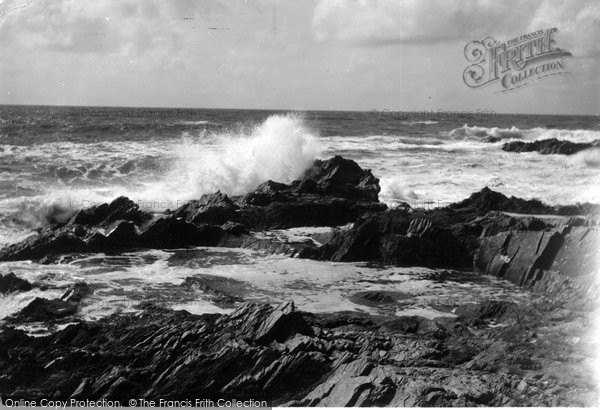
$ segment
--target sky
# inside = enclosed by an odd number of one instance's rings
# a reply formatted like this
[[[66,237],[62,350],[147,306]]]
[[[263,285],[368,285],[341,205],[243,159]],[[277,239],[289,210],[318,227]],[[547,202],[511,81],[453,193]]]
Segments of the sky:
[[[297,0],[0,0],[0,104],[74,105],[315,110],[467,111],[492,110],[499,113],[600,114],[600,3],[596,0]],[[556,27],[555,45],[573,54],[564,59],[567,73],[538,80],[504,93],[498,83],[470,89],[463,80],[463,72],[469,64],[464,53],[466,43],[491,37],[502,42],[527,33]]]

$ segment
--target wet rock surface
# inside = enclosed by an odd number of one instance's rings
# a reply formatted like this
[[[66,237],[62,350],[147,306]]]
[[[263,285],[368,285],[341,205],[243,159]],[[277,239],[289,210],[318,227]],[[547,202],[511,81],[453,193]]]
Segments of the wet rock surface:
[[[457,309],[458,317],[431,320],[416,316],[392,318],[340,313],[315,315],[297,311],[291,301],[278,306],[244,303],[229,315],[207,314],[198,316],[182,311],[176,312],[148,305],[142,314],[120,314],[95,322],[78,322],[48,336],[33,338],[7,324],[0,332],[0,393],[3,397],[35,399],[44,397],[125,400],[132,398],[165,399],[226,398],[265,400],[271,405],[334,406],[530,406],[591,405],[595,403],[594,386],[581,359],[598,347],[581,338],[585,326],[576,322],[590,313],[590,307],[575,301],[551,302],[539,296],[526,306],[490,301]]]
[[[118,314],[90,323],[77,318],[78,303],[93,291],[81,281],[68,286],[59,299],[36,298],[0,326],[0,396],[16,399],[73,398],[126,400],[130,398],[215,399],[230,397],[268,401],[271,405],[334,406],[529,406],[593,405],[598,396],[590,372],[598,342],[588,337],[598,296],[597,269],[600,264],[600,229],[597,205],[587,204],[559,207],[503,195],[486,188],[455,204],[432,210],[412,209],[408,206],[389,210],[377,201],[378,179],[352,161],[337,157],[315,163],[302,177],[288,185],[269,180],[247,195],[231,198],[218,191],[157,217],[144,212],[127,197],[77,212],[67,223],[55,223],[28,239],[0,250],[1,261],[31,259],[50,263],[76,253],[103,252],[108,254],[146,248],[172,249],[202,246],[238,247],[328,261],[363,261],[386,265],[473,269],[503,278],[532,290],[531,302],[523,304],[494,300],[445,307],[447,315],[433,320],[416,315],[396,317],[390,307],[401,302],[405,294],[383,290],[357,292],[347,296],[360,305],[386,307],[387,316],[352,313],[311,314],[297,311],[292,301],[276,306],[244,302],[245,282],[202,274],[187,277],[181,285],[233,313],[196,315],[142,303],[142,314]],[[273,229],[306,226],[338,226],[352,223],[305,239],[284,240]],[[0,277],[1,293],[26,292],[36,286],[10,274]],[[70,325],[47,336],[31,337],[19,326],[36,323]],[[180,249],[169,259],[201,259],[201,249]],[[449,271],[436,271],[442,283]]]
[[[576,143],[569,141],[553,138],[551,139],[539,140],[531,142],[515,141],[506,143],[502,146],[502,150],[510,152],[537,152],[543,155],[553,154],[572,155],[578,152],[591,148],[600,147],[600,139],[589,143]]]
[[[10,272],[10,273],[4,275],[0,275],[0,294],[6,294],[14,292],[21,292],[28,291],[32,289],[32,285],[27,281],[23,279],[17,277],[14,273]]]
[[[102,204],[78,211],[67,223],[56,223],[46,227],[37,234],[19,243],[8,246],[0,250],[0,261],[21,260],[52,260],[52,256],[71,253],[100,252],[116,253],[143,248],[173,248],[196,246],[255,246],[250,231],[303,226],[336,226],[351,222],[366,212],[375,212],[385,210],[386,206],[378,202],[379,182],[369,170],[364,170],[353,161],[337,156],[327,161],[317,160],[300,178],[289,185],[268,181],[247,195],[231,198],[220,192],[204,195],[198,200],[190,201],[179,208],[157,217],[141,210],[137,204],[125,197],[120,197],[108,204]]]

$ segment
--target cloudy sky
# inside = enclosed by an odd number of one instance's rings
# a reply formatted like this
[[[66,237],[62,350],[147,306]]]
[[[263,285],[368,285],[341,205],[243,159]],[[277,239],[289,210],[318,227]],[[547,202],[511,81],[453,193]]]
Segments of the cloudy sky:
[[[466,110],[487,109],[508,113],[600,114],[600,6],[597,0],[306,0],[302,1],[246,0],[0,0],[0,104],[29,104],[225,108],[254,108],[360,110]],[[468,64],[463,53],[466,43],[491,36],[501,42],[533,31],[557,26],[556,44],[574,55],[565,60],[569,73],[546,78],[513,91],[498,94],[499,87],[468,88],[461,77]]]

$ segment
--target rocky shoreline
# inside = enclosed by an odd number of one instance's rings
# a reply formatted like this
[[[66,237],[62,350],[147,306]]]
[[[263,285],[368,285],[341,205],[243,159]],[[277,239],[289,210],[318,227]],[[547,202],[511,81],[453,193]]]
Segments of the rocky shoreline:
[[[551,139],[539,140],[531,142],[515,141],[503,144],[502,150],[509,152],[537,152],[543,155],[553,154],[572,155],[584,150],[600,147],[600,140],[596,140],[588,143],[575,143],[570,141],[553,138]]]
[[[231,198],[218,191],[158,216],[143,211],[132,201],[121,196],[112,202],[76,212],[66,223],[55,223],[23,241],[0,250],[0,261],[31,260],[49,264],[66,255],[99,252],[112,254],[139,249],[168,249],[199,246],[238,247],[319,260],[372,262],[376,264],[454,269],[478,269],[481,273],[500,277],[531,290],[531,301],[522,305],[492,300],[450,306],[456,316],[432,319],[416,316],[393,317],[347,313],[313,314],[296,310],[292,301],[279,305],[244,303],[240,287],[211,278],[189,278],[181,286],[201,288],[221,302],[236,307],[234,313],[196,315],[142,303],[138,314],[119,314],[94,322],[78,321],[45,337],[31,337],[17,325],[40,321],[50,323],[70,316],[90,291],[85,283],[73,283],[59,299],[36,299],[1,325],[0,396],[28,400],[44,397],[125,400],[132,398],[207,399],[228,398],[266,400],[272,405],[333,406],[525,406],[590,405],[598,403],[597,384],[589,376],[599,343],[590,336],[598,293],[597,270],[600,265],[600,206],[591,204],[555,207],[533,200],[509,197],[485,188],[459,203],[431,210],[402,207],[390,209],[378,201],[379,180],[353,161],[336,157],[315,163],[297,180],[288,185],[269,180],[247,195]],[[331,232],[314,234],[310,241],[286,241],[260,232],[307,226],[330,226]],[[1,293],[26,291],[36,286],[11,275],[0,276]],[[372,303],[394,303],[394,295],[382,293],[360,295]]]

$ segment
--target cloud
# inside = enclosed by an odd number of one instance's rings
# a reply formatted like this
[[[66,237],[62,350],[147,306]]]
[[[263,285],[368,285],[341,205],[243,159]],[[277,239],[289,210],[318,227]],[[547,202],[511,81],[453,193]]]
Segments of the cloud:
[[[595,0],[586,0],[574,2],[565,2],[553,0],[507,0],[501,1],[483,0],[320,0],[315,9],[312,23],[316,39],[320,41],[340,41],[356,46],[381,46],[399,44],[425,45],[461,41],[465,42],[490,36],[500,40],[508,39],[540,28],[559,27],[561,40],[574,49],[574,54],[589,56],[599,55],[600,49],[600,9]]]

